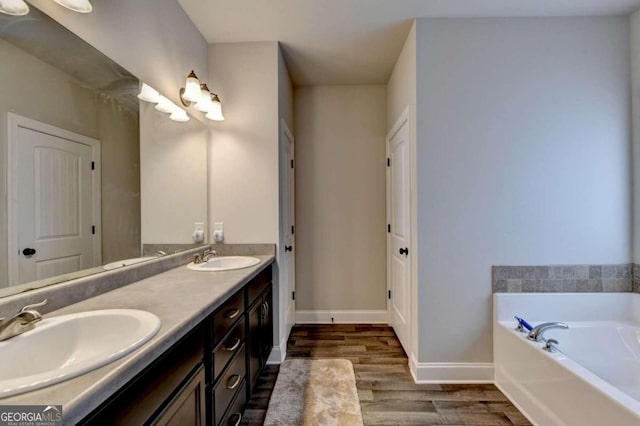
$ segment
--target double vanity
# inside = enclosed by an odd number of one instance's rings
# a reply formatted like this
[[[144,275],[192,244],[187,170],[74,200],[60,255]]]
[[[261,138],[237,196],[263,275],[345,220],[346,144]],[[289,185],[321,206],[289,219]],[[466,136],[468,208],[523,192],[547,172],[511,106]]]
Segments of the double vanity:
[[[0,343],[0,405],[62,405],[64,424],[102,424],[116,422],[127,424],[227,425],[240,423],[243,408],[273,347],[272,273],[273,253],[253,254],[249,257],[211,257],[209,262],[187,265],[195,250],[184,253],[173,255],[111,271],[113,275],[99,278],[112,284],[96,284],[95,292],[107,291],[58,309],[65,301],[64,288],[75,284],[71,281],[42,291],[55,311],[43,314],[44,318],[33,330]],[[6,304],[0,308],[5,315],[8,308]]]

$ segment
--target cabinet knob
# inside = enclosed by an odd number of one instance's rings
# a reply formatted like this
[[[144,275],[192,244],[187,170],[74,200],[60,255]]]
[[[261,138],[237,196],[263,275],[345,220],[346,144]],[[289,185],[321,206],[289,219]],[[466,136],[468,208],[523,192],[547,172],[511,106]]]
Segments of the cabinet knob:
[[[409,251],[408,247],[404,247],[406,248],[401,248],[400,247],[399,252],[402,256],[403,254],[408,256]]]
[[[293,249],[294,248],[290,245],[285,245],[284,251],[287,252],[291,252]]]

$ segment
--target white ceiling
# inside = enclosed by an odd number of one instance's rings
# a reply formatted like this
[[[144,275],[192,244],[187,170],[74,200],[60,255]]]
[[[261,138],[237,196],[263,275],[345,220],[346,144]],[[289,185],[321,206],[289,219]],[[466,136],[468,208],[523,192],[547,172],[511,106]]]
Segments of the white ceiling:
[[[416,17],[521,17],[609,15],[628,14],[640,8],[640,0],[232,0],[178,0],[191,19],[209,43],[261,41],[280,41],[293,85],[368,84],[386,84],[410,28],[412,19]]]

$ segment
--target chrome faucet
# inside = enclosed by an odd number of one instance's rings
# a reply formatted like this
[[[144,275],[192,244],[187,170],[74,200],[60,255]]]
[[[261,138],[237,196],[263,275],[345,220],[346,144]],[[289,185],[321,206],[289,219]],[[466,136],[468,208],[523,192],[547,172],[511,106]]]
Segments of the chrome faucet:
[[[0,318],[0,341],[4,341],[30,330],[34,328],[36,323],[42,320],[42,315],[33,308],[43,306],[47,303],[47,299],[42,300],[44,301],[23,307],[20,311],[8,319],[4,318]]]
[[[218,256],[218,253],[214,250],[208,249],[203,252],[202,259],[203,262],[207,262],[209,260],[213,257]]]
[[[218,256],[218,254],[215,250],[207,249],[202,253],[203,254],[197,253],[195,254],[193,263],[196,264],[204,263],[211,259],[213,257]]]
[[[535,327],[530,331],[528,335],[528,339],[534,341],[544,341],[543,337],[543,333],[547,330],[552,329],[569,329],[568,325],[562,322],[548,322],[546,323],[542,323]]]

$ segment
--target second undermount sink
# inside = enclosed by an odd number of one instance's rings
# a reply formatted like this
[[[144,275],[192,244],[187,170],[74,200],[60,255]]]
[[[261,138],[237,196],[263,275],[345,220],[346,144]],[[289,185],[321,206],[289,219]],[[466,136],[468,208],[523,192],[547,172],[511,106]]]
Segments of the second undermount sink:
[[[103,366],[120,358],[137,349],[151,339],[160,330],[161,320],[154,314],[144,311],[129,309],[110,309],[78,313],[43,319],[34,329],[0,343],[0,398],[18,394],[52,385],[67,380]]]
[[[193,262],[187,265],[187,268],[198,271],[223,271],[246,268],[256,265],[260,263],[260,259],[254,257],[244,256],[222,256],[220,257],[213,257],[205,262],[195,264]]]

